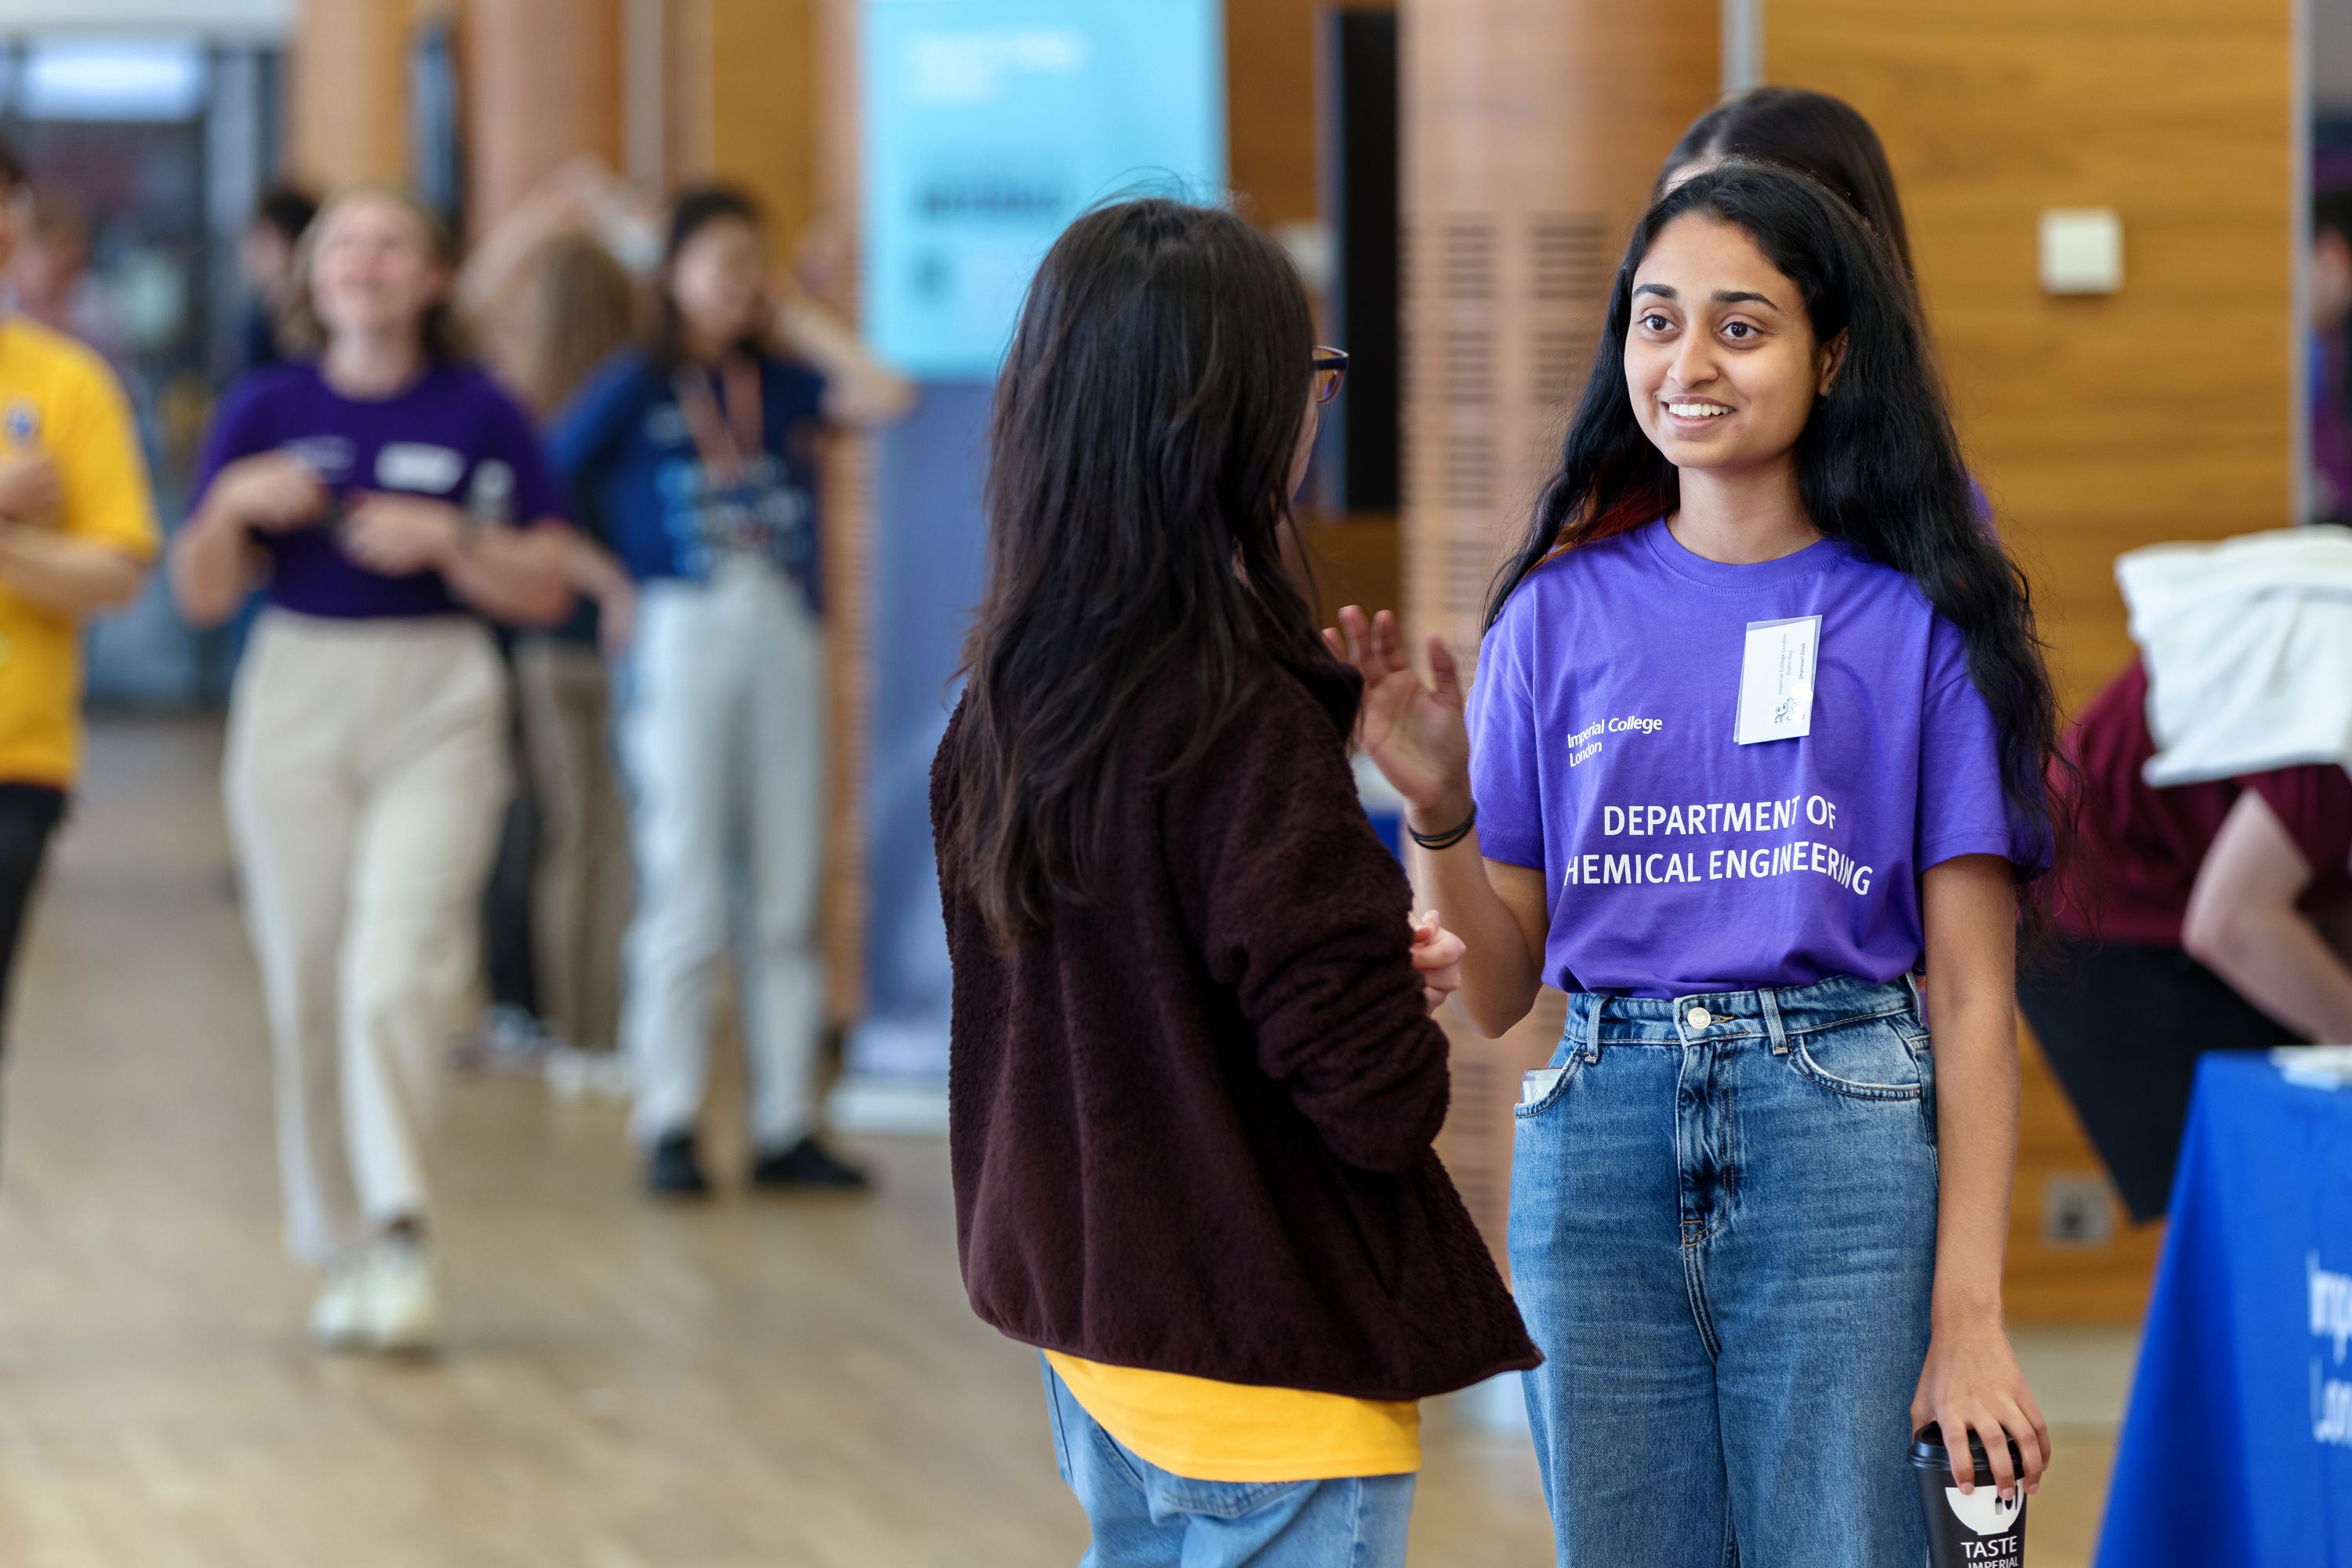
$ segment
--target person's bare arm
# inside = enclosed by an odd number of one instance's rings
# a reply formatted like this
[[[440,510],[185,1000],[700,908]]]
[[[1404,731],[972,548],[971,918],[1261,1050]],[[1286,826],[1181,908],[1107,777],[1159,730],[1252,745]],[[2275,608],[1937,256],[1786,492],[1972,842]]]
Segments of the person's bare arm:
[[[1340,626],[1324,633],[1333,654],[1355,665],[1365,679],[1358,736],[1364,751],[1406,799],[1408,825],[1423,835],[1442,835],[1469,819],[1472,809],[1468,742],[1458,668],[1440,638],[1429,640],[1430,681],[1424,684],[1407,658],[1394,616],[1384,611],[1369,619],[1358,606],[1340,611]],[[1475,830],[1444,850],[1416,849],[1422,899],[1465,944],[1457,1002],[1480,1033],[1496,1038],[1526,1016],[1540,990],[1540,963],[1549,924],[1547,879],[1542,870],[1484,858]]]
[[[787,290],[776,314],[777,333],[786,346],[826,378],[824,415],[835,423],[868,427],[889,424],[903,416],[914,404],[915,392],[911,384],[875,358],[852,329],[804,295]]]
[[[470,526],[464,514],[451,503],[412,495],[373,493],[352,505],[341,545],[353,558],[374,571],[394,576],[437,571],[458,598],[492,618],[516,626],[540,627],[559,624],[571,611],[572,601],[568,577],[571,530],[558,519],[522,528]]]
[[[474,533],[442,569],[453,590],[469,604],[496,619],[519,626],[545,627],[560,625],[572,612],[574,599],[566,578],[567,527],[558,521],[549,525],[521,529],[488,529]]]
[[[253,585],[257,570],[256,552],[245,528],[228,512],[208,501],[181,530],[171,546],[167,568],[174,597],[183,616],[197,628],[214,627],[228,620]]]
[[[2315,872],[2266,800],[2250,789],[2237,800],[2200,868],[2183,925],[2182,946],[2263,1013],[2315,1041],[2352,1043],[2352,966],[2325,931],[2296,907]]]
[[[169,561],[170,581],[182,614],[198,628],[220,625],[234,615],[257,579],[260,556],[252,538],[255,531],[279,531],[305,525],[324,508],[327,493],[312,470],[284,452],[268,452],[243,458],[224,468],[212,482],[197,510],[173,540]]]
[[[1445,851],[1414,849],[1422,897],[1465,944],[1461,983],[1454,994],[1472,1024],[1486,1038],[1498,1038],[1528,1016],[1540,990],[1540,959],[1548,926],[1547,879],[1541,870],[1482,858],[1474,828],[1470,837]],[[1417,808],[1409,810],[1409,818],[1421,832],[1439,831],[1462,818],[1445,819],[1444,805],[1423,817]]]
[[[2050,1436],[2005,1331],[2002,1282],[2019,1133],[2020,1079],[2014,980],[2016,901],[2013,870],[2000,857],[1971,854],[1930,867],[1922,879],[1928,1020],[1932,1038],[1940,1173],[1930,1345],[1911,1411],[1914,1428],[1937,1421],[1965,1468],[1968,1430],[1980,1437],[2002,1492],[2021,1480],[2028,1493],[2037,1489],[2050,1454]],[[2020,1449],[2025,1468],[2021,1479],[2007,1452],[2010,1440]],[[1974,1476],[1955,1473],[1960,1490],[1972,1491]]]
[[[40,527],[5,521],[0,524],[0,581],[24,597],[51,610],[77,617],[122,608],[135,599],[146,576],[146,563],[141,557],[116,545],[79,538]]]
[[[41,452],[17,452],[0,458],[0,521],[34,525],[55,523],[64,501],[63,479],[55,462]]]
[[[474,323],[487,321],[511,300],[513,291],[539,249],[561,234],[591,226],[598,202],[620,185],[619,178],[592,154],[567,160],[529,190],[472,247],[458,273],[454,292],[461,314]]]

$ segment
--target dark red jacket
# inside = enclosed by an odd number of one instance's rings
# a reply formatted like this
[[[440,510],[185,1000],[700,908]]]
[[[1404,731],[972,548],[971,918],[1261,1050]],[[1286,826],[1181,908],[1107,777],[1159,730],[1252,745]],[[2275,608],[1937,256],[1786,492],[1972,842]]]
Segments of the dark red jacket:
[[[2072,936],[2096,942],[2178,949],[2195,882],[2226,820],[2244,793],[2260,794],[2313,871],[2299,906],[2316,915],[2352,900],[2352,777],[2336,763],[2291,765],[2262,773],[2158,788],[2147,784],[2143,770],[2158,751],[2147,719],[2148,680],[2144,665],[2136,659],[2086,705],[2068,738],[2067,751],[2080,771],[2077,839],[2069,861],[2042,890],[2059,930]],[[2078,781],[2053,765],[2050,787],[2061,799],[2074,794]]]
[[[974,901],[944,851],[941,879],[954,975],[950,1086],[952,1163],[962,1273],[976,1312],[1013,1339],[1107,1363],[1387,1401],[1430,1396],[1539,1361],[1484,1243],[1432,1147],[1448,1103],[1447,1047],[1409,962],[1410,888],[1360,808],[1345,750],[1360,689],[1353,671],[1333,663],[1273,674],[1199,763],[1168,783],[1137,786],[1094,906],[1055,910],[1047,930],[1007,954],[993,950]],[[960,710],[932,773],[934,823],[955,809]],[[1161,773],[1174,758],[1146,747],[1138,778]],[[1147,704],[1140,733],[1165,733]]]

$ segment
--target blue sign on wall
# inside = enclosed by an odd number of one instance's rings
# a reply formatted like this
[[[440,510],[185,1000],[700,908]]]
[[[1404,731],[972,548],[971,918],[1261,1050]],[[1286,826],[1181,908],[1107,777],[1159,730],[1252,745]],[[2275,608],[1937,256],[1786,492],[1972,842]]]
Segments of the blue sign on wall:
[[[864,9],[866,333],[885,360],[924,380],[988,380],[1001,363],[1028,280],[1054,237],[1092,203],[1134,190],[1221,201],[1227,181],[1221,0],[869,0]]]

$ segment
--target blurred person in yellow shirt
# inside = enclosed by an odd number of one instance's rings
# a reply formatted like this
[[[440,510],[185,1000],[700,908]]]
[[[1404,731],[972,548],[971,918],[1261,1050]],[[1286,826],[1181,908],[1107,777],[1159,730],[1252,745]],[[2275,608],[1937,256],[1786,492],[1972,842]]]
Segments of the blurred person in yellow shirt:
[[[82,620],[131,602],[158,548],[151,493],[123,390],[96,353],[13,311],[0,316],[0,1016],[21,925],[50,836],[62,816],[79,762]],[[0,144],[0,269],[5,268],[28,224],[31,195],[24,166],[13,151]]]

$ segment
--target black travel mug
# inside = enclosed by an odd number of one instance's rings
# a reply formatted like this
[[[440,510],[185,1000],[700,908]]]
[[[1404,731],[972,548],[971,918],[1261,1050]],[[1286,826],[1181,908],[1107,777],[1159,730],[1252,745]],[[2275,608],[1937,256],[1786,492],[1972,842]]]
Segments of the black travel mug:
[[[2021,1563],[2026,1516],[2021,1455],[2013,1440],[2009,1446],[2017,1484],[2013,1500],[2001,1501],[1982,1441],[1971,1431],[1968,1443],[1975,1471],[1975,1491],[1963,1496],[1955,1481],[1951,1459],[1938,1425],[1931,1423],[1918,1432],[1909,1450],[1909,1460],[1917,1477],[1929,1541],[1931,1568],[2016,1568]]]

